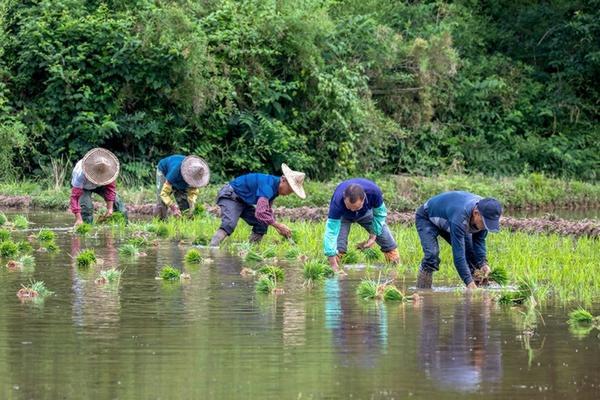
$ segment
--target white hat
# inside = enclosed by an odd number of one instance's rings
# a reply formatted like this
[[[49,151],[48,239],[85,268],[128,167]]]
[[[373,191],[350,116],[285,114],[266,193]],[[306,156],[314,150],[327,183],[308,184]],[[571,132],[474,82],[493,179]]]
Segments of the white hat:
[[[287,181],[294,192],[297,195],[302,199],[306,199],[306,194],[304,190],[303,185],[305,177],[305,173],[300,172],[291,170],[284,162],[281,167],[284,175]]]

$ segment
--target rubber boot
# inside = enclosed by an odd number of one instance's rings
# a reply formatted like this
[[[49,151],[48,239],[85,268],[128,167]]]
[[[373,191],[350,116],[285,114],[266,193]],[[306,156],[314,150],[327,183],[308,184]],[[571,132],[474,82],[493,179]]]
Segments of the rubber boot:
[[[258,234],[254,232],[252,232],[249,238],[249,242],[252,243],[259,244],[262,239],[264,235],[262,234]]]
[[[419,272],[417,280],[417,288],[422,289],[431,289],[432,285],[432,274],[434,274],[430,271],[426,271],[422,269],[419,269]]]
[[[228,236],[227,232],[222,229],[218,229],[215,233],[211,239],[210,246],[214,247],[218,247],[223,240]]]
[[[386,262],[396,265],[400,264],[400,258],[397,249],[393,249],[393,250],[386,252],[384,252],[384,257],[385,255]]]

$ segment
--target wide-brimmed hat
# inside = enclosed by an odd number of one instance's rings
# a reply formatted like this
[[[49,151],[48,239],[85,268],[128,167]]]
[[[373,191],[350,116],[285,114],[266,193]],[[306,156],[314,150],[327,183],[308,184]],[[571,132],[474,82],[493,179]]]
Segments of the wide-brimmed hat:
[[[196,188],[203,187],[208,184],[210,176],[210,171],[207,163],[201,158],[194,155],[186,156],[181,165],[181,173],[184,180],[189,186]]]
[[[303,185],[305,177],[305,173],[295,171],[290,169],[284,162],[281,167],[284,175],[287,181],[294,192],[297,195],[302,199],[306,199],[306,194]]]
[[[120,165],[116,156],[108,150],[103,148],[94,148],[86,153],[82,160],[82,168],[86,179],[95,185],[99,186],[103,186],[115,181],[119,173]]]

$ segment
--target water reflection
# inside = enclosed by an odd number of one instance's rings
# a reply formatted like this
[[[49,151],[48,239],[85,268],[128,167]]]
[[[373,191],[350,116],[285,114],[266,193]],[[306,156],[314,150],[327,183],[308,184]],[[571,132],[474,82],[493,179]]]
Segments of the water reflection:
[[[421,312],[418,362],[428,378],[436,385],[443,389],[450,389],[467,392],[483,389],[483,385],[492,386],[500,383],[502,376],[502,355],[500,332],[490,329],[491,306],[493,302],[488,293],[483,293],[483,299],[474,299],[472,293],[466,293],[464,301],[455,303],[452,314],[449,318],[444,315],[441,305],[435,302],[432,296],[425,296]]]
[[[387,309],[382,302],[364,302],[357,298],[354,285],[351,285],[349,280],[329,279],[325,283],[325,327],[332,332],[332,344],[341,365],[347,367],[358,367],[368,369],[375,368],[380,357],[387,352],[388,338]],[[360,304],[357,309],[357,300]]]

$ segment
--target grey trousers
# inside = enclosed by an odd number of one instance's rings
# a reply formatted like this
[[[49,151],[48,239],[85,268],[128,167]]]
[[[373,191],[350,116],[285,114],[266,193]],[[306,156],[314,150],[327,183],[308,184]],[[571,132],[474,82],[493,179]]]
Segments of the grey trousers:
[[[352,223],[357,223],[371,234],[375,234],[372,227],[373,221],[373,213],[371,209],[363,216],[353,221],[350,221],[343,218],[341,220],[341,226],[337,241],[337,251],[344,254],[347,250],[347,243]],[[397,248],[397,245],[386,223],[383,227],[382,233],[376,237],[376,242],[380,247],[383,252],[388,252]]]
[[[105,192],[105,187],[102,186],[95,189],[89,190],[84,189],[82,195],[79,200],[79,205],[81,209],[81,215],[84,222],[89,224],[93,223],[94,208],[93,203],[92,197],[92,193],[96,193],[103,197]],[[125,205],[120,199],[117,194],[113,203],[113,212],[118,211],[125,215],[126,221],[128,216]]]
[[[157,204],[155,212],[155,215],[162,219],[166,219],[168,215],[168,211],[167,207],[162,200],[160,196],[163,186],[166,181],[165,177],[160,170],[156,169],[156,188]],[[187,191],[183,191],[173,188],[173,193],[176,202],[179,208],[182,212],[189,209],[189,203],[187,197]]]
[[[221,210],[221,222],[220,229],[224,230],[229,236],[233,233],[240,218],[241,218],[252,227],[252,232],[259,235],[263,235],[267,232],[268,226],[257,219],[255,215],[255,206],[246,203],[240,198],[236,194],[231,185],[227,184],[219,191],[217,198],[217,203]]]

